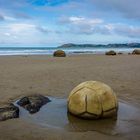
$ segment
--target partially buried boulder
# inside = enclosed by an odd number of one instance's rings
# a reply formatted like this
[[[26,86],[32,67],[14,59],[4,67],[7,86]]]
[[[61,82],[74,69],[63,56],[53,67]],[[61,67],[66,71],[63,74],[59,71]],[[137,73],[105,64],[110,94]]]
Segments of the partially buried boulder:
[[[56,57],[66,57],[66,55],[65,51],[61,50],[58,50],[54,52],[53,56]]]
[[[18,118],[19,116],[19,108],[15,106],[15,105],[11,103],[12,104],[7,104],[0,107],[0,121],[3,121],[14,118]]]
[[[49,98],[41,95],[33,95],[25,97],[24,97],[20,99],[17,103],[19,105],[27,110],[32,114],[38,112],[42,106],[51,101]]]
[[[87,119],[95,119],[111,117],[115,118],[117,117],[118,105],[118,101],[115,93],[111,88],[111,87],[101,82],[97,81],[85,81],[74,88],[71,92],[68,98],[68,111],[72,114],[79,117]]]
[[[116,52],[112,50],[105,53],[107,55],[116,55]]]
[[[135,55],[140,55],[140,49],[136,49],[131,53]]]

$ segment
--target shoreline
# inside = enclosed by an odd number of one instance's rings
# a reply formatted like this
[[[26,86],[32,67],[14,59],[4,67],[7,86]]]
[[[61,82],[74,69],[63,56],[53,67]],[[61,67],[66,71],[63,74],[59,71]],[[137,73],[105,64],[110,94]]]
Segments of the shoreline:
[[[94,51],[96,52],[92,51],[85,51],[81,52],[83,51],[79,51],[69,52],[65,51],[67,55],[67,56],[74,55],[85,55],[83,54],[88,55],[105,55],[106,51],[100,52],[98,52]],[[41,53],[43,54],[39,53],[34,54],[36,53],[31,54],[33,53],[25,53],[21,54],[23,53],[16,54],[10,53],[12,54],[0,54],[0,56],[45,56],[43,55],[49,56],[53,56],[53,52],[51,53]],[[114,51],[118,54],[119,53],[125,54],[123,55],[131,54],[133,50],[131,51]],[[111,50],[106,50],[109,51]]]
[[[104,54],[108,51],[113,50],[117,53],[121,53],[126,54],[131,53],[136,49],[140,49],[138,48],[45,48],[47,47],[43,48],[18,48],[14,47],[16,48],[10,47],[12,48],[0,48],[0,56],[9,56],[16,55],[14,56],[19,55],[53,55],[53,54],[55,51],[60,49],[61,50],[65,51],[67,55],[84,54]]]
[[[135,56],[139,57],[139,55],[132,54],[132,51],[130,55],[130,53],[126,53],[118,54],[120,52],[116,52],[116,55],[112,56],[113,55],[106,55],[104,51],[104,53],[95,54],[97,53],[93,54],[95,53],[87,53],[85,52],[81,53],[77,52],[79,53],[68,53],[67,52],[66,57],[54,57],[53,54],[25,54],[21,55],[23,54],[9,55],[0,55],[1,59],[3,57],[7,58],[5,57],[25,57],[23,56],[32,57],[44,57],[55,58],[53,59],[58,58],[59,59],[60,58],[64,59],[63,58],[71,57],[75,57],[76,55],[76,57],[80,56],[84,56],[82,57],[87,56],[104,56],[108,57],[106,56],[110,57],[123,56]]]

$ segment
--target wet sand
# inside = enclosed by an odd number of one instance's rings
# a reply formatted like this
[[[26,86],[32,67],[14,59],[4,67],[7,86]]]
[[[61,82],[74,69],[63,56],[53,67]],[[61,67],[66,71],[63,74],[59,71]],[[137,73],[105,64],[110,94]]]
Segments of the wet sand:
[[[140,66],[140,57],[135,55],[119,55],[115,56],[95,55],[75,55],[64,58],[54,58],[50,56],[0,56],[0,104],[17,100],[17,99],[26,95],[39,93],[48,96],[63,98],[67,98],[71,90],[78,84],[84,81],[91,80],[98,80],[105,83],[109,85],[113,88],[117,95],[120,101],[124,101],[129,104],[139,109],[140,105],[140,72],[139,74]],[[0,140],[23,140],[32,139],[49,140],[54,139],[58,140],[69,139],[73,140],[82,139],[104,139],[108,140],[121,139],[140,139],[140,135],[135,135],[132,130],[132,135],[128,135],[124,136],[115,133],[111,134],[98,131],[89,130],[85,131],[68,131],[68,130],[51,127],[42,126],[31,122],[30,123],[24,119],[20,118],[21,119],[16,119],[0,122]],[[128,129],[127,126],[123,129]],[[139,123],[134,121],[133,119],[134,123]]]

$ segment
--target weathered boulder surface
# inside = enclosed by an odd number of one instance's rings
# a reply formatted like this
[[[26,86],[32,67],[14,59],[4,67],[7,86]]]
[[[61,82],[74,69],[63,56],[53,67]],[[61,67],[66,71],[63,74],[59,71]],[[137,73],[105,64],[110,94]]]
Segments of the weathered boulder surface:
[[[118,101],[115,92],[111,89],[112,88],[104,83],[97,81],[85,81],[74,88],[71,92],[69,96],[67,101],[68,107],[68,111],[72,114],[79,117],[87,119],[97,119],[110,117],[115,118],[117,117],[118,105]]]
[[[66,55],[65,51],[61,50],[58,50],[54,52],[53,56],[56,57],[66,57]]]
[[[112,50],[105,53],[107,55],[116,55],[116,52]]]
[[[24,108],[29,111],[29,113],[33,114],[34,113],[38,112],[42,106],[51,101],[49,98],[41,95],[32,95],[30,96],[24,97],[20,99],[17,103],[18,105]]]
[[[19,116],[19,108],[15,106],[15,105],[11,103],[12,104],[7,104],[0,107],[0,121],[3,121],[14,118],[18,118]]]
[[[135,55],[140,55],[140,49],[136,49],[131,53]]]

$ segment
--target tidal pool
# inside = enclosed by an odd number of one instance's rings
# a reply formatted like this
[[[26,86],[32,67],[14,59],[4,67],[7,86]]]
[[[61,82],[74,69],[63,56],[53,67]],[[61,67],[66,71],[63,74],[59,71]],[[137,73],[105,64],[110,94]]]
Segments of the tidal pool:
[[[42,107],[39,112],[35,113],[36,114],[31,114],[23,108],[19,106],[18,106],[15,101],[15,105],[19,107],[20,111],[20,118],[26,121],[34,123],[40,126],[46,127],[50,127],[56,129],[62,129],[66,131],[82,132],[83,131],[97,131],[97,132],[109,135],[117,135],[132,136],[132,135],[136,136],[140,136],[140,109],[133,106],[123,101],[119,102],[119,106],[117,119],[110,118],[106,119],[92,120],[86,120],[79,118],[76,117],[72,115],[67,112],[67,100],[65,99],[49,97],[51,101]]]

